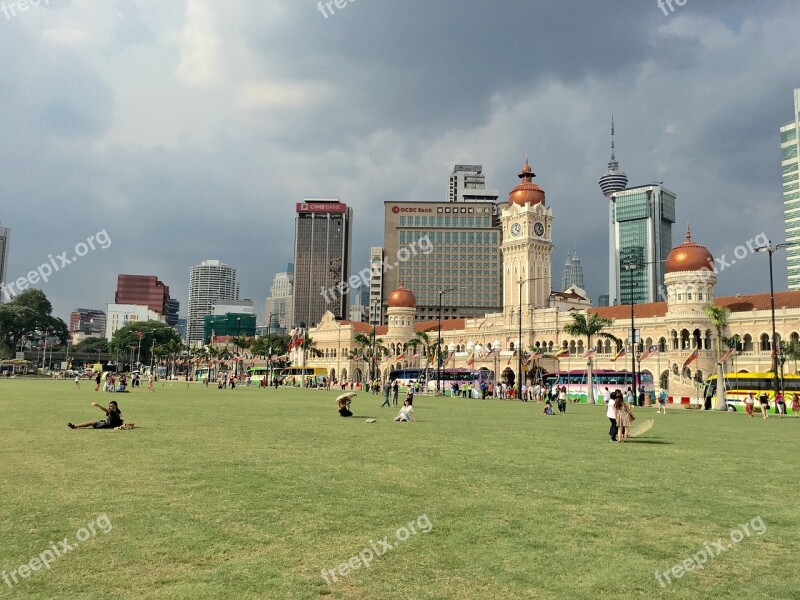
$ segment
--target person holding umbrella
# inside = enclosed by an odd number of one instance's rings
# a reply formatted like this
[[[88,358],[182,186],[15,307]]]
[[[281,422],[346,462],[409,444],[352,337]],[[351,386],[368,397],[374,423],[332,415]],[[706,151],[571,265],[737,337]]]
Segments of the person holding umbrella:
[[[352,398],[356,396],[356,393],[348,392],[337,397],[337,402],[339,415],[346,418],[354,416],[350,409]]]

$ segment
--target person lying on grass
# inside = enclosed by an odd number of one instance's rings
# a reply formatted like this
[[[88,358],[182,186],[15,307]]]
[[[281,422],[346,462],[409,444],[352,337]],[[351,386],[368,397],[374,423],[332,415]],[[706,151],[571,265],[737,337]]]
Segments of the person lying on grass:
[[[90,421],[78,424],[68,423],[68,427],[72,429],[83,428],[106,429],[133,429],[134,423],[125,423],[121,416],[121,412],[116,401],[110,401],[108,408],[103,407],[94,401],[91,405],[98,408],[106,413],[106,419],[99,421]]]

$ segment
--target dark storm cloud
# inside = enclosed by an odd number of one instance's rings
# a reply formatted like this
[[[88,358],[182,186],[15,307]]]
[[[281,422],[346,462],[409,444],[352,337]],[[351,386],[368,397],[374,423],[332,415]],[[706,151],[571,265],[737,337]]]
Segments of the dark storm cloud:
[[[108,250],[87,257],[44,288],[62,316],[77,305],[101,306],[111,301],[118,272],[157,274],[186,307],[189,266],[214,257],[238,267],[243,296],[253,298],[261,314],[271,276],[292,260],[294,204],[306,196],[338,196],[355,209],[354,271],[367,266],[369,246],[382,244],[382,203],[387,200],[444,199],[449,171],[456,162],[484,163],[489,186],[508,193],[527,151],[556,214],[554,280],[559,280],[567,250],[578,247],[592,298],[606,291],[607,205],[596,184],[608,160],[608,121],[617,115],[619,157],[633,185],[659,180],[678,194],[677,244],[689,219],[696,238],[720,253],[765,230],[776,241],[783,240],[777,127],[791,117],[791,91],[798,81],[797,12],[792,2],[689,1],[667,18],[654,0],[607,2],[394,2],[358,0],[325,20],[313,1],[256,3],[190,0],[188,4],[127,0],[89,10],[74,3],[0,23],[0,50],[8,59],[0,70],[0,96],[4,109],[4,134],[0,138],[0,221],[14,229],[10,272],[14,277],[104,227],[114,242]],[[764,290],[758,256],[723,275],[720,293]]]

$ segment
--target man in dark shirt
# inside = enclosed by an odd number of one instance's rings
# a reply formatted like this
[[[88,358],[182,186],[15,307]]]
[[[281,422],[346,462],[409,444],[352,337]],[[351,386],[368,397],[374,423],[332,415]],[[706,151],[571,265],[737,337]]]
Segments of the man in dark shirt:
[[[72,429],[83,428],[108,429],[116,429],[125,427],[125,424],[121,417],[121,413],[116,401],[110,401],[108,408],[100,406],[97,402],[93,402],[92,405],[100,409],[106,413],[106,419],[99,421],[90,421],[78,424],[68,423],[68,427]]]

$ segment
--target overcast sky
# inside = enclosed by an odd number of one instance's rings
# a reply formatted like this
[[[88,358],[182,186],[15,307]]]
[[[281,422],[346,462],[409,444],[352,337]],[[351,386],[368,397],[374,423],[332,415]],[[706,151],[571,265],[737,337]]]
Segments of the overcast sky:
[[[8,279],[19,277],[89,237],[104,229],[113,243],[66,266],[41,286],[63,318],[76,306],[104,308],[113,299],[117,273],[156,274],[187,309],[189,268],[205,259],[220,259],[237,268],[242,297],[253,298],[262,320],[271,278],[293,259],[294,204],[307,196],[336,196],[354,208],[353,272],[368,266],[369,246],[383,244],[383,201],[445,200],[451,167],[456,163],[483,164],[489,186],[507,196],[527,153],[554,214],[554,282],[559,282],[566,254],[575,247],[583,263],[587,290],[593,299],[607,291],[607,203],[596,182],[608,167],[610,115],[616,117],[618,158],[632,185],[661,181],[678,196],[674,244],[682,242],[686,222],[691,220],[694,239],[720,256],[764,231],[775,242],[784,240],[778,126],[793,119],[792,89],[800,86],[800,14],[796,0],[689,0],[666,16],[655,0],[594,2],[555,0],[356,0],[324,17],[313,0],[50,0],[21,12],[14,1],[16,15],[0,13],[0,104],[3,116],[0,137],[0,223],[13,229]],[[767,256],[756,254],[720,274],[717,295],[768,290]],[[786,287],[785,256],[776,255],[776,288]]]

